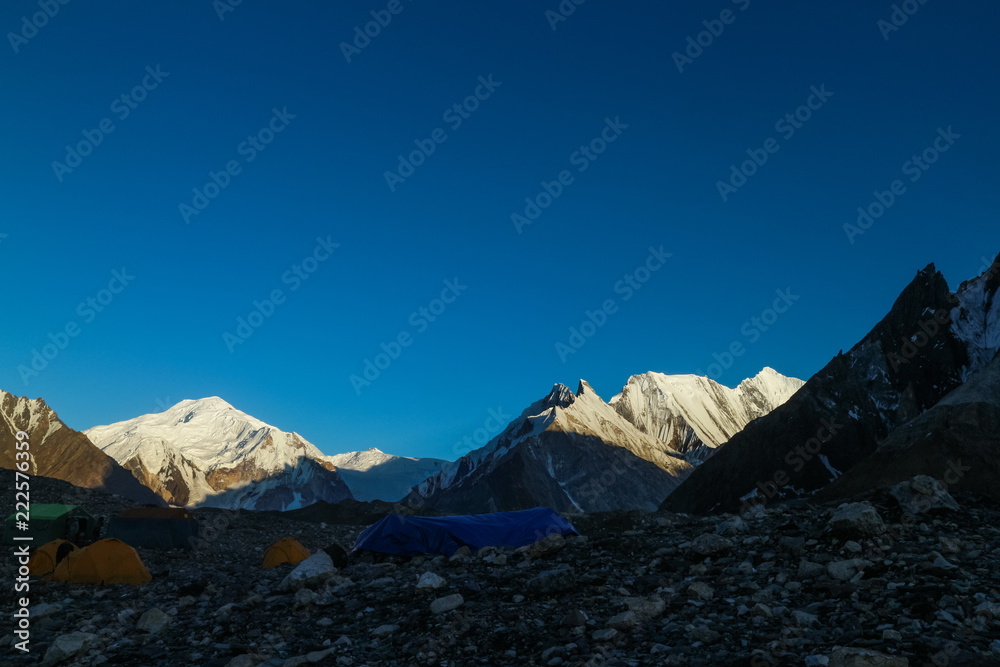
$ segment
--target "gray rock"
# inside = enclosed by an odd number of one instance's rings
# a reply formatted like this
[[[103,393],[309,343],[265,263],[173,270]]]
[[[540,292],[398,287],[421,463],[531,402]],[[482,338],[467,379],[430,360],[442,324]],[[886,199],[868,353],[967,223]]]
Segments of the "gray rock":
[[[446,580],[435,573],[428,571],[419,576],[416,586],[417,590],[424,590],[429,589],[434,590],[442,588],[446,585]]]
[[[694,639],[710,645],[719,642],[722,638],[721,634],[705,626],[698,626],[692,629],[691,634]]]
[[[798,575],[799,579],[813,579],[823,574],[826,570],[821,564],[806,560],[803,560],[799,562]]]
[[[372,630],[371,634],[377,637],[383,637],[391,635],[395,633],[400,629],[400,625],[390,624],[384,624]]]
[[[625,611],[610,618],[607,623],[608,626],[620,630],[627,630],[635,626],[638,622],[638,618],[634,611]]]
[[[233,658],[226,663],[226,667],[255,667],[265,661],[264,658],[256,655],[247,653],[248,654],[242,654]]]
[[[302,588],[295,592],[293,599],[295,606],[300,607],[308,606],[316,602],[317,594],[310,589],[306,588]]]
[[[830,656],[829,667],[909,667],[909,660],[903,657],[891,656],[874,650],[855,648],[839,648],[834,650]]]
[[[849,581],[865,568],[871,565],[870,561],[855,558],[851,559],[830,562],[827,566],[827,572],[832,578],[844,581]]]
[[[295,590],[305,587],[313,587],[332,577],[337,571],[330,556],[326,552],[321,550],[299,563],[279,584],[279,589],[286,591]]]
[[[535,595],[546,595],[572,589],[576,584],[576,579],[574,571],[570,568],[562,568],[542,572],[527,581],[525,587],[526,591]]]
[[[461,594],[453,594],[447,596],[435,599],[430,605],[430,609],[432,613],[438,614],[453,610],[463,605],[464,603],[464,599]]]
[[[100,638],[95,634],[80,632],[73,632],[54,639],[45,654],[42,664],[46,666],[55,665],[80,655],[96,645]]]
[[[784,536],[779,539],[779,548],[788,553],[796,556],[801,555],[805,552],[805,537],[796,537]]]
[[[151,608],[141,615],[136,626],[138,630],[154,634],[161,632],[170,624],[172,618],[157,608]]]
[[[716,527],[716,532],[718,535],[731,536],[746,532],[750,529],[744,520],[739,516],[732,516],[720,522]]]
[[[715,591],[711,586],[703,582],[694,582],[687,587],[687,596],[706,601],[713,599]]]
[[[636,597],[628,597],[624,601],[629,610],[635,613],[638,617],[647,619],[658,617],[663,614],[666,608],[665,600],[658,598],[649,599]]]
[[[613,640],[619,633],[619,631],[613,628],[606,628],[595,631],[592,636],[595,641],[601,642]]]
[[[903,511],[913,516],[917,516],[940,511],[957,511],[961,508],[954,499],[938,481],[928,475],[918,475],[908,481],[897,484],[890,488],[890,494],[896,499]]]
[[[711,533],[706,533],[694,539],[691,544],[691,550],[700,556],[705,557],[716,556],[730,551],[733,546],[733,542],[727,538]]]
[[[796,610],[792,612],[792,616],[798,626],[803,627],[813,627],[818,621],[818,617],[817,615],[800,610]]]
[[[304,655],[292,657],[285,660],[282,667],[300,667],[303,665],[322,663],[336,651],[333,647],[322,651],[314,651]]]
[[[883,521],[876,509],[866,502],[857,502],[842,505],[835,511],[828,524],[832,533],[849,538],[864,537],[873,537],[884,533],[886,529]]]

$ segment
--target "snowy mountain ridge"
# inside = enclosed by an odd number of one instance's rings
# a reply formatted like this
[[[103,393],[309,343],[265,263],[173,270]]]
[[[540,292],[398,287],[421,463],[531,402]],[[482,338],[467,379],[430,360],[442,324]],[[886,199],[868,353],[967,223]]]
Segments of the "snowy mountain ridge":
[[[289,509],[322,499],[334,502],[351,496],[336,470],[317,447],[296,433],[284,432],[237,409],[219,397],[183,400],[164,412],[145,415],[111,425],[93,427],[85,432],[92,441],[168,502],[188,506],[202,505],[256,509]],[[306,496],[297,493],[297,488],[310,488]],[[325,480],[330,488],[316,482],[315,476]]]
[[[768,368],[731,390],[707,378],[649,373],[632,377],[621,393],[607,403],[582,379],[575,394],[563,384],[556,384],[547,396],[529,406],[495,438],[414,487],[409,499],[448,509],[464,507],[469,511],[493,511],[542,504],[569,511],[588,511],[655,506],[688,475],[695,464],[748,423],[787,400],[803,383]]]
[[[622,415],[642,431],[653,436],[667,448],[682,453],[692,460],[703,460],[752,421],[767,414],[790,398],[805,382],[782,375],[770,367],[766,367],[755,376],[744,380],[735,388],[726,387],[707,377],[692,375],[667,375],[653,371],[630,377],[622,392],[611,399],[610,404]]]

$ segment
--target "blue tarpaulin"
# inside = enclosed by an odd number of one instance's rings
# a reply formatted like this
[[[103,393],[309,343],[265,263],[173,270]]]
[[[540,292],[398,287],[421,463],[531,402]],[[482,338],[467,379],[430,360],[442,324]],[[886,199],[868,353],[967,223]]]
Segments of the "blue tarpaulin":
[[[579,534],[573,525],[552,509],[540,507],[521,511],[444,517],[417,517],[391,514],[368,527],[357,538],[353,551],[364,550],[406,556],[429,554],[451,555],[464,545],[474,551],[487,546],[502,546],[517,547],[531,544],[551,534]]]

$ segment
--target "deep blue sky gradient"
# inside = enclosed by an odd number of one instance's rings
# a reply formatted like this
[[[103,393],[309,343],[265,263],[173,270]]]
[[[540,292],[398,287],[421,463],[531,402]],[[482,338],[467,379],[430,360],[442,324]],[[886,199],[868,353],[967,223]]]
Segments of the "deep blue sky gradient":
[[[220,19],[209,1],[195,3],[67,4],[15,53],[7,37],[0,47],[3,214],[0,229],[0,272],[6,285],[0,341],[0,387],[17,395],[42,396],[77,430],[160,410],[181,399],[215,395],[278,427],[299,432],[329,454],[374,446],[399,454],[456,458],[454,443],[484,427],[492,408],[513,416],[557,383],[586,379],[608,400],[634,372],[707,373],[715,355],[739,341],[746,351],[717,379],[731,386],[767,365],[805,379],[871,329],[917,270],[934,261],[954,287],[997,253],[998,56],[995,44],[996,2],[926,3],[885,41],[876,23],[893,12],[889,2],[729,3],[585,2],[553,31],[544,13],[559,3],[402,3],[403,10],[348,64],[339,46],[387,2],[244,2]],[[962,137],[862,235],[849,242],[843,226],[902,174],[902,165],[949,126]],[[390,192],[383,173],[440,126],[448,137],[410,178]],[[715,184],[772,136],[781,148],[724,203]],[[533,223],[517,233],[510,216],[567,168],[575,180]],[[177,208],[232,159],[242,172],[187,225]],[[403,331],[414,341],[360,396],[348,379]],[[222,337],[276,288],[288,299],[231,354]],[[619,308],[564,364],[554,347],[609,297]],[[729,7],[736,19],[680,74],[671,56]],[[106,117],[116,128],[60,183],[51,166]],[[673,256],[627,302],[614,285],[660,245]],[[571,163],[571,154],[600,133],[607,117],[629,125],[582,174]],[[250,163],[237,147],[285,107],[296,118]],[[441,115],[490,75],[501,84],[456,130]],[[834,95],[787,141],[774,123],[807,101],[813,85]],[[754,342],[742,327],[786,288],[800,299]],[[320,237],[341,245],[295,292],[281,277],[313,251]],[[71,321],[81,332],[27,383],[18,370]],[[468,288],[419,334],[409,318],[455,278]],[[90,322],[77,309],[123,267],[136,278]],[[122,121],[110,106],[158,65],[169,75]],[[0,9],[2,32],[21,32],[22,18],[40,10],[35,2],[11,0]]]

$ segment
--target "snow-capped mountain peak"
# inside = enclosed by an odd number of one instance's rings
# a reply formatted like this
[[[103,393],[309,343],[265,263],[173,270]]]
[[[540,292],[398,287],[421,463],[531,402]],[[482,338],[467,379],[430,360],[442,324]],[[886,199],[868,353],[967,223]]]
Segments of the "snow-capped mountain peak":
[[[248,506],[232,489],[267,480],[271,489],[281,484],[273,480],[289,474],[309,460],[308,468],[327,471],[334,486],[343,486],[336,474],[336,469],[317,447],[296,433],[285,432],[239,410],[221,398],[213,397],[183,400],[161,413],[149,414],[114,424],[92,428],[85,432],[98,446],[170,502],[185,505],[204,504],[226,491],[225,505]],[[349,496],[345,488],[338,488],[330,497]],[[302,472],[293,478],[296,484],[307,483]],[[286,498],[290,503],[298,503],[302,499]]]

